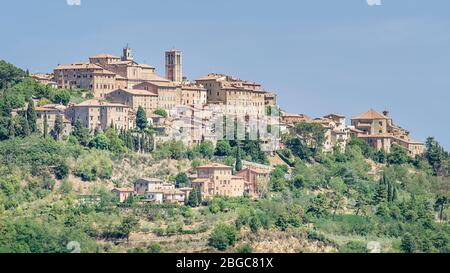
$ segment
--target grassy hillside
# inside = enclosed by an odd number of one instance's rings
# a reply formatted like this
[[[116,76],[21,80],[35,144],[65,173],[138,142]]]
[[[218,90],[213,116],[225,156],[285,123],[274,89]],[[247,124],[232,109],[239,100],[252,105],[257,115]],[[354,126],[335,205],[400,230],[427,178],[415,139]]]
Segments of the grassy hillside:
[[[70,252],[73,242],[79,243],[81,252],[361,252],[368,252],[367,245],[384,252],[450,252],[450,176],[450,157],[434,139],[428,139],[426,155],[411,159],[402,148],[394,147],[392,153],[375,152],[363,141],[354,138],[343,152],[336,148],[331,154],[322,152],[320,143],[298,140],[298,132],[320,140],[323,133],[319,128],[299,126],[297,134],[283,136],[284,149],[277,152],[279,156],[271,157],[261,152],[257,141],[220,141],[215,149],[208,141],[190,149],[178,142],[160,143],[155,151],[151,148],[148,131],[120,132],[111,128],[106,132],[93,135],[78,127],[69,138],[57,141],[51,137],[33,129],[32,109],[27,109],[27,116],[12,117],[11,108],[22,107],[33,96],[51,100],[60,92],[73,91],[55,90],[45,93],[46,88],[31,82],[24,72],[0,62],[0,73],[3,88],[0,103],[0,252]],[[275,165],[267,189],[257,201],[246,198],[218,198],[189,206],[140,204],[137,198],[130,199],[124,204],[119,204],[110,191],[115,186],[131,186],[138,177],[159,177],[181,185],[189,184],[185,174],[191,172],[193,167],[212,161],[219,161],[232,167],[235,163],[238,154],[240,159]],[[76,91],[73,98],[78,98],[80,94]]]

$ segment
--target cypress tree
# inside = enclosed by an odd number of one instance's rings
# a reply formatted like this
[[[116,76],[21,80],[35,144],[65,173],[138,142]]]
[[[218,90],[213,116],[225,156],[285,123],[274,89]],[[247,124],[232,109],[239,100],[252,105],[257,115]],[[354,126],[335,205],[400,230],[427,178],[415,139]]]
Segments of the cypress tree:
[[[62,115],[59,114],[56,116],[55,123],[53,130],[54,131],[56,140],[59,140],[61,134],[63,130],[63,122]]]
[[[44,114],[44,118],[43,131],[43,137],[46,138],[48,134],[48,125],[47,116],[48,115]]]
[[[238,145],[236,153],[236,160],[235,167],[236,171],[241,171],[242,169],[242,163],[240,147]]]
[[[191,193],[188,198],[187,204],[192,207],[197,207],[199,203],[197,196],[198,198],[197,190],[197,186]]]
[[[8,121],[8,136],[10,139],[14,138],[16,134],[15,129],[15,125],[13,119],[10,118]]]
[[[20,119],[20,123],[22,131],[22,136],[24,136],[25,137],[30,135],[30,129],[29,125],[28,120],[25,115]]]
[[[387,185],[386,183],[387,178],[385,173],[383,173],[383,175],[380,180],[378,185],[377,190],[374,197],[374,201],[377,205],[378,204],[384,201],[387,201],[388,199]]]
[[[142,106],[139,106],[139,107],[136,114],[136,125],[140,130],[144,130],[147,127],[148,123],[148,122],[145,111]]]
[[[35,133],[37,130],[37,126],[36,122],[37,118],[34,105],[34,101],[31,99],[30,98],[28,105],[26,113],[26,118],[28,122],[29,129],[31,133]]]
[[[196,187],[197,195],[198,206],[199,205],[201,205],[203,200],[201,189],[200,187]]]

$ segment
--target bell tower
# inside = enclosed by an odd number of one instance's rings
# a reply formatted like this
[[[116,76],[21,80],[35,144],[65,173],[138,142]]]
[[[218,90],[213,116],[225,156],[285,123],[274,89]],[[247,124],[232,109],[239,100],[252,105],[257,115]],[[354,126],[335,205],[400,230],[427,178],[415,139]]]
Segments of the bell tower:
[[[182,70],[182,52],[179,50],[172,49],[174,50],[169,50],[165,52],[166,75],[166,78],[169,80],[177,83],[181,83],[183,79]]]
[[[123,47],[123,54],[121,60],[124,61],[133,61],[134,59],[133,55],[132,50],[128,45],[127,43],[127,45],[124,49]]]

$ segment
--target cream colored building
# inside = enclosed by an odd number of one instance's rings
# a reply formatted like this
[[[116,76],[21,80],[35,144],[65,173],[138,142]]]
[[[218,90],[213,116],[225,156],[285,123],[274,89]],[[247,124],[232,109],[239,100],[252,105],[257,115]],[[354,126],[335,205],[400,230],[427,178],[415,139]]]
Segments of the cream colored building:
[[[54,129],[56,120],[58,115],[60,115],[62,119],[63,123],[63,130],[61,134],[63,136],[68,136],[72,130],[71,123],[65,117],[65,112],[67,107],[63,105],[51,104],[46,104],[48,105],[37,106],[35,109],[37,119],[36,120],[37,127],[42,133],[44,129],[45,118],[48,126],[48,135]]]
[[[247,183],[243,177],[238,176],[234,176],[232,173],[233,168],[229,166],[224,165],[217,163],[211,163],[213,164],[197,167],[197,178],[192,181],[193,187],[200,187],[200,189],[204,198],[210,198],[215,196],[219,196],[238,197],[243,196],[248,183]]]
[[[172,82],[166,81],[150,81],[148,82],[144,82],[140,84],[134,86],[135,89],[145,90],[149,91],[158,95],[158,108],[162,108],[169,112],[171,110],[176,106],[181,104],[181,90],[177,86],[177,85]]]
[[[133,119],[134,115],[130,107],[126,105],[118,103],[112,103],[95,99],[82,102],[82,103],[70,106],[65,115],[70,118],[73,124],[79,119],[84,127],[89,129],[92,132],[97,129],[103,131],[107,130],[112,124],[115,128],[127,130],[133,128]]]
[[[123,57],[118,57],[108,54],[102,54],[90,57],[88,62],[82,62],[64,65],[59,65],[54,69],[55,81],[60,88],[79,89],[91,90],[94,94],[94,98],[104,98],[105,94],[117,89],[131,89],[136,85],[146,81],[168,81],[155,73],[155,68],[149,65],[137,63],[132,56],[132,50],[127,47],[123,49]]]
[[[158,106],[158,96],[157,94],[147,90],[131,89],[118,89],[109,93],[105,96],[107,100],[111,102],[123,104],[128,106],[136,112],[140,106],[145,110],[147,117],[152,117],[153,113]]]
[[[54,74],[50,73],[49,74],[35,73],[37,74],[33,74],[30,76],[38,82],[38,83],[49,86],[53,88],[57,88],[57,83],[56,83],[54,78]]]
[[[241,116],[249,115],[258,116],[262,116],[266,114],[266,96],[268,93],[261,88],[261,85],[256,83],[242,80],[229,76],[221,74],[209,74],[196,80],[197,83],[203,85],[207,90],[207,99],[208,103],[217,104],[222,104],[226,109],[226,113],[229,114]]]
[[[395,125],[392,119],[387,111],[380,113],[372,109],[371,109],[357,117],[352,118],[351,122],[355,129],[359,130],[363,133],[358,134],[358,137],[365,140],[373,147],[377,150],[381,150],[382,149],[387,152],[390,152],[392,144],[396,144],[405,148],[409,151],[409,155],[413,157],[417,155],[422,155],[424,152],[424,144],[410,139],[409,131]]]
[[[191,83],[184,83],[180,86],[181,90],[181,104],[184,105],[203,105],[207,103],[207,91],[203,86]]]
[[[102,98],[106,92],[116,89],[116,76],[113,72],[106,70],[95,64],[83,62],[65,65],[59,65],[54,69],[55,80],[59,88],[74,89],[80,89],[91,90],[97,98]]]
[[[188,197],[193,188],[186,187],[177,189],[173,183],[167,183],[162,180],[155,178],[140,178],[135,184],[135,190],[138,195],[144,196],[145,201],[149,202],[162,204],[163,203],[168,203],[183,204]]]
[[[332,151],[334,147],[339,146],[342,152],[345,151],[346,145],[348,142],[350,135],[348,129],[346,125],[346,120],[345,116],[337,114],[330,114],[323,117],[312,120],[313,123],[321,124],[326,130],[325,133],[325,142],[323,147],[324,151]]]

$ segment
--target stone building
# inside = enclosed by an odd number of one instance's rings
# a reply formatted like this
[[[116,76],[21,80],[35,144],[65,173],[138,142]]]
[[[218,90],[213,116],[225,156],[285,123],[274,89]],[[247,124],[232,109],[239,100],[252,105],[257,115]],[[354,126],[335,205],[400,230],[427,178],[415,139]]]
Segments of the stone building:
[[[193,188],[176,188],[174,184],[170,183],[167,183],[162,180],[154,178],[140,178],[135,184],[135,190],[138,195],[144,196],[146,202],[159,203],[159,204],[166,203],[170,203],[183,204],[188,197]]]
[[[266,168],[259,168],[252,166],[243,168],[241,171],[236,172],[236,176],[241,176],[247,183],[246,192],[252,197],[259,197],[260,193],[264,192],[267,188],[270,177],[270,170]]]
[[[266,96],[268,92],[263,90],[260,84],[243,80],[222,74],[209,74],[196,80],[197,83],[203,85],[207,90],[207,102],[210,104],[222,104],[226,109],[226,113],[241,116],[251,115],[256,116],[263,116],[266,112]]]
[[[140,105],[145,111],[148,118],[152,117],[154,111],[158,106],[158,96],[157,94],[147,90],[131,89],[118,89],[109,93],[105,96],[107,100],[111,102],[123,104],[128,106],[136,112]]]
[[[213,164],[197,167],[197,178],[192,181],[193,187],[199,187],[201,191],[204,198],[210,198],[216,196],[239,197],[244,195],[248,183],[247,183],[243,177],[233,175],[232,172],[233,168],[232,167],[216,163],[211,163]]]
[[[289,125],[294,125],[298,123],[311,121],[311,118],[308,116],[304,114],[283,113],[282,113],[281,118],[281,122],[282,122]]]
[[[164,109],[168,112],[178,105],[181,105],[181,90],[177,86],[177,85],[172,82],[166,81],[148,81],[134,86],[135,89],[146,90],[151,92],[157,94],[158,98],[158,103],[157,107]]]
[[[191,83],[184,83],[180,85],[181,91],[181,104],[184,105],[203,105],[207,103],[207,91],[203,86]]]
[[[50,73],[46,74],[35,73],[37,74],[32,74],[31,77],[39,83],[45,85],[49,86],[53,88],[57,88],[57,83],[56,83],[54,78],[54,74]]]
[[[112,103],[95,99],[90,100],[75,105],[71,105],[66,112],[66,116],[72,121],[73,125],[78,119],[86,129],[87,128],[92,132],[97,129],[103,131],[104,131],[112,125],[116,128],[127,130],[133,128],[133,116],[134,116],[130,107],[126,105],[118,103]]]
[[[134,190],[129,188],[115,188],[110,191],[115,194],[117,197],[120,203],[122,203],[124,202],[134,194]]]
[[[355,129],[359,130],[363,133],[358,134],[358,137],[366,141],[377,150],[381,150],[382,149],[387,152],[390,152],[392,144],[396,144],[401,146],[408,150],[410,156],[420,155],[424,153],[424,144],[420,142],[415,141],[410,138],[410,134],[407,130],[395,125],[392,119],[387,111],[380,113],[372,109],[371,109],[357,117],[352,118],[351,122]]]
[[[332,151],[334,147],[339,146],[342,152],[345,151],[346,145],[349,139],[349,131],[346,125],[346,120],[345,116],[337,114],[330,114],[321,118],[317,118],[311,121],[314,123],[322,125],[326,129],[325,134],[325,142],[323,147],[324,151]]]
[[[176,83],[180,83],[183,81],[182,60],[182,52],[179,50],[173,49],[175,50],[170,50],[165,52],[166,77],[168,80]]]
[[[49,135],[52,129],[54,129],[56,120],[58,115],[60,115],[62,119],[63,123],[63,130],[60,136],[66,136],[70,135],[71,129],[72,129],[71,122],[65,118],[65,112],[67,107],[63,105],[53,104],[46,104],[48,105],[37,106],[35,109],[37,119],[36,120],[37,127],[42,133],[44,129],[45,118],[48,126],[48,131]]]
[[[123,57],[118,57],[108,54],[102,54],[90,57],[88,62],[83,62],[65,65],[59,65],[54,69],[55,81],[60,88],[79,89],[91,90],[94,94],[94,98],[104,98],[105,94],[117,89],[131,89],[136,85],[146,81],[159,81],[166,80],[155,73],[155,68],[146,64],[140,64],[135,61],[132,55],[132,51],[129,47],[123,48]]]
[[[116,74],[101,67],[95,64],[83,62],[65,65],[59,65],[54,69],[55,80],[59,88],[91,90],[96,97],[100,98],[104,96],[104,94],[116,88]]]
[[[276,107],[277,105],[277,94],[268,92],[265,95],[265,106],[268,107]]]

